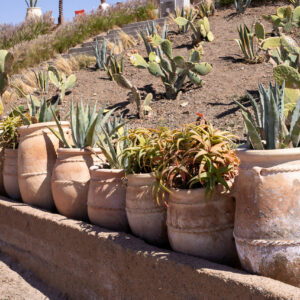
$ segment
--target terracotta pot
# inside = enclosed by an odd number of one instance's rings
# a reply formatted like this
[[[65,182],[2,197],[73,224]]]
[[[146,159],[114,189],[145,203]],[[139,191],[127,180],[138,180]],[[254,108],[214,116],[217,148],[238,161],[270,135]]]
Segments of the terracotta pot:
[[[50,127],[57,131],[59,131],[55,122],[46,122],[44,123],[39,123],[28,126],[23,126],[18,129],[20,136],[18,155],[18,178],[20,191],[23,202],[50,210],[54,209],[54,204],[51,192],[51,174],[56,161],[56,151],[59,146],[59,141],[55,135],[47,128]],[[69,123],[67,122],[60,122],[67,137],[70,136]]]
[[[241,161],[240,169],[236,184],[236,209],[234,233],[239,257],[244,269],[300,287],[300,148],[293,149],[267,150],[260,151],[256,150],[238,150],[237,154]]]
[[[4,188],[7,194],[11,199],[16,200],[20,200],[21,198],[18,181],[18,149],[5,149],[5,154],[3,168],[3,180]]]
[[[3,172],[4,156],[4,148],[0,148],[0,195],[5,196],[6,196],[6,193],[4,188],[3,177]]]
[[[166,206],[158,206],[156,200],[153,196],[152,191],[152,185],[155,179],[152,174],[138,174],[136,175],[127,175],[128,181],[126,195],[126,211],[129,224],[131,229],[134,234],[152,244],[159,245],[164,245],[168,243],[166,223]]]
[[[109,169],[101,169],[96,166],[90,167],[90,173],[91,177],[88,194],[88,200],[87,204],[88,210],[88,217],[92,223],[116,231],[127,231],[129,228],[125,210],[126,188],[123,181],[125,174],[123,170]]]
[[[56,208],[59,212],[61,214],[69,218],[85,220],[87,219],[87,200],[90,177],[89,168],[93,165],[99,164],[101,161],[93,154],[90,151],[81,149],[59,148],[57,152],[58,155],[56,163],[53,170],[52,179],[52,192]],[[102,152],[98,149],[93,149],[97,154]]]
[[[210,200],[209,196],[205,197],[205,188],[198,189],[176,190],[172,190],[169,197],[167,216],[168,234],[171,247],[176,251],[204,258],[213,261],[223,263],[234,263],[236,260],[236,253],[233,236],[234,210],[234,198],[228,193],[221,194],[217,188]]]
[[[41,18],[42,16],[42,11],[40,7],[29,7],[28,9],[27,7],[26,20],[26,21],[32,19]]]

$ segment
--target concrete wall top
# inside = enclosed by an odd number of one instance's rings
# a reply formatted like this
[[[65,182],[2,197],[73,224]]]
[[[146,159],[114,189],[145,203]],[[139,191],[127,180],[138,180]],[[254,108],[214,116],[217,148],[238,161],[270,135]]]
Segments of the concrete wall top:
[[[8,254],[32,271],[45,282],[66,294],[72,299],[102,299],[115,300],[139,299],[156,300],[163,299],[182,300],[207,299],[211,300],[234,299],[248,300],[269,299],[300,299],[300,289],[269,278],[253,275],[229,267],[216,264],[194,257],[180,254],[151,246],[129,234],[113,232],[82,222],[68,219],[60,215],[47,212],[0,197],[0,251]]]

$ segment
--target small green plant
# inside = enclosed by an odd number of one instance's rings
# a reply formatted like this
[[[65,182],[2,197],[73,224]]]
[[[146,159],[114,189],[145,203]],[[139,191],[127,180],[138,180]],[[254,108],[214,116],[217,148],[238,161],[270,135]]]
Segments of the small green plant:
[[[158,56],[159,54],[158,50],[159,51],[161,51],[159,47],[155,47],[151,44],[151,40],[154,35],[158,35],[159,34],[158,31],[156,24],[153,20],[152,22],[148,22],[146,28],[146,36],[143,31],[140,31],[139,33],[143,41],[148,55],[152,52],[155,52]],[[162,39],[166,39],[167,37],[167,33],[168,29],[166,24],[165,23],[162,29],[161,34]]]
[[[127,141],[123,139],[128,133],[123,118],[114,116],[113,120],[107,120],[103,129],[102,127],[102,134],[98,136],[98,140],[97,145],[102,151],[111,169],[126,169],[128,165],[127,160],[122,159],[122,154],[127,147]]]
[[[4,107],[3,109],[3,105],[2,100],[1,98],[3,94],[8,86],[9,82],[9,74],[10,74],[14,58],[11,52],[10,52],[6,50],[0,50],[0,115],[2,115]]]
[[[190,24],[192,24],[195,20],[197,18],[198,12],[192,8],[190,9],[181,8],[183,9],[179,10],[181,9],[176,9],[175,12],[175,19],[172,15],[171,17],[173,21],[177,24],[179,33],[187,33],[190,28]],[[176,21],[179,18],[183,18],[187,20],[189,21],[184,24],[181,24]]]
[[[165,155],[161,161],[161,165],[157,169],[157,176],[163,189],[168,192],[170,188],[188,189],[195,188],[206,188],[206,195],[212,194],[216,186],[220,184],[228,190],[229,188],[228,181],[232,180],[237,174],[237,168],[239,161],[231,147],[234,143],[230,140],[234,137],[229,133],[214,129],[211,124],[193,123],[186,125],[180,129],[175,129],[164,135],[162,141],[158,141],[158,144],[163,144]]]
[[[19,140],[18,127],[22,126],[23,125],[22,118],[19,116],[15,116],[11,115],[13,116],[8,116],[3,120],[0,123],[0,147],[2,148],[17,149]]]
[[[112,48],[109,54],[108,53],[108,47],[107,49],[108,41],[106,40],[105,39],[101,45],[99,45],[98,39],[96,39],[95,44],[95,46],[93,46],[96,59],[96,65],[97,69],[103,70],[106,67],[104,66],[109,64],[108,59],[112,54],[113,50]]]
[[[276,83],[274,87],[269,83],[268,91],[260,83],[259,88],[259,105],[251,95],[248,95],[252,107],[254,111],[254,116],[252,112],[239,102],[234,100],[242,110],[242,114],[247,132],[248,139],[250,148],[258,150],[269,149],[278,149],[292,147],[298,147],[300,142],[300,96],[292,113],[290,121],[284,116],[284,83],[281,89]]]
[[[106,72],[108,76],[111,81],[114,81],[114,75],[117,74],[122,74],[124,70],[124,57],[123,55],[119,61],[118,58],[119,57],[112,55],[110,55],[108,60],[108,64],[104,64],[104,67]]]
[[[242,52],[243,52],[245,61],[249,63],[259,63],[263,61],[263,59],[258,53],[260,46],[261,41],[265,39],[265,34],[263,25],[259,23],[256,23],[253,31],[253,28],[249,29],[244,23],[243,27],[241,24],[238,29],[239,37],[241,38],[235,40],[238,44]]]
[[[66,77],[65,73],[61,72],[58,71],[55,67],[51,66],[48,69],[49,78],[52,84],[54,84],[57,89],[58,95],[59,105],[63,102],[65,95],[66,91],[71,89],[75,86],[77,78],[74,74],[72,74],[68,77]]]
[[[289,6],[285,6],[287,7],[279,7],[277,10],[276,15],[262,15],[263,18],[273,24],[274,29],[277,34],[280,34],[281,29],[284,32],[289,32],[295,27],[299,27],[300,25],[300,6],[296,7],[294,10]]]
[[[97,102],[91,111],[90,103],[88,103],[85,109],[82,101],[74,107],[73,101],[71,101],[70,110],[70,117],[71,129],[73,144],[71,144],[65,136],[61,125],[54,111],[52,111],[53,116],[58,128],[59,132],[49,128],[55,135],[63,144],[67,148],[84,148],[89,147],[93,148],[96,144],[97,140],[96,132],[100,133],[105,123],[112,114],[113,110],[109,111],[106,115],[104,115],[105,107],[104,105],[98,113],[96,112]]]
[[[34,7],[38,6],[37,5],[38,0],[25,0],[26,3],[28,8]]]
[[[251,0],[234,0],[234,5],[236,10],[238,14],[243,14],[250,5],[251,4]]]
[[[130,59],[133,65],[139,68],[146,68],[152,76],[160,77],[166,89],[166,95],[168,99],[176,99],[178,93],[182,88],[187,77],[192,83],[202,87],[202,80],[200,75],[205,76],[212,70],[212,66],[205,62],[200,63],[200,52],[198,49],[194,49],[190,52],[189,59],[185,60],[182,56],[177,56],[173,57],[172,50],[172,43],[168,40],[163,40],[158,36],[154,36],[151,42],[155,45],[160,46],[164,55],[162,56],[158,56],[152,52],[149,56],[149,62],[146,62],[142,56],[138,54],[133,54]]]
[[[197,44],[204,40],[211,42],[214,40],[214,36],[211,30],[210,29],[210,24],[207,17],[205,17],[202,19],[198,20],[195,24],[187,19],[182,17],[179,17],[174,20],[178,26],[185,26],[189,23],[193,32],[192,36],[193,44]]]
[[[133,85],[124,75],[120,74],[114,74],[114,79],[117,84],[123,88],[130,90],[130,92],[129,99],[130,103],[135,103],[137,107],[137,112],[138,118],[142,119],[145,115],[146,115],[152,110],[150,105],[151,103],[152,98],[152,94],[147,94],[142,105],[142,98],[136,86]]]

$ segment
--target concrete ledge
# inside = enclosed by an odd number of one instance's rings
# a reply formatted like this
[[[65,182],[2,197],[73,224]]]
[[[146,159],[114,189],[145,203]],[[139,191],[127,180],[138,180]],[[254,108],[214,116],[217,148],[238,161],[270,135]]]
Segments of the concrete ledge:
[[[252,300],[269,299],[300,299],[300,289],[268,278],[252,275],[224,266],[216,264],[197,258],[153,247],[128,234],[112,232],[81,222],[68,219],[60,215],[50,213],[0,197],[0,250],[17,260],[27,268],[34,272],[38,277],[51,286],[68,295],[70,299],[90,299],[125,300],[138,299],[157,300],[162,299],[183,300],[207,299],[211,300],[230,299]]]

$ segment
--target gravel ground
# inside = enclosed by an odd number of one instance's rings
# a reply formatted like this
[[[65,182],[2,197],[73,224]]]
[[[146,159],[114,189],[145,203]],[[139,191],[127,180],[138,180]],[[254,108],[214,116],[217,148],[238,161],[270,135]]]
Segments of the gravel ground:
[[[67,299],[55,290],[49,287],[41,281],[33,274],[29,271],[25,269],[19,264],[14,261],[9,257],[0,252],[0,300],[43,300],[47,299],[56,300],[60,300]]]

